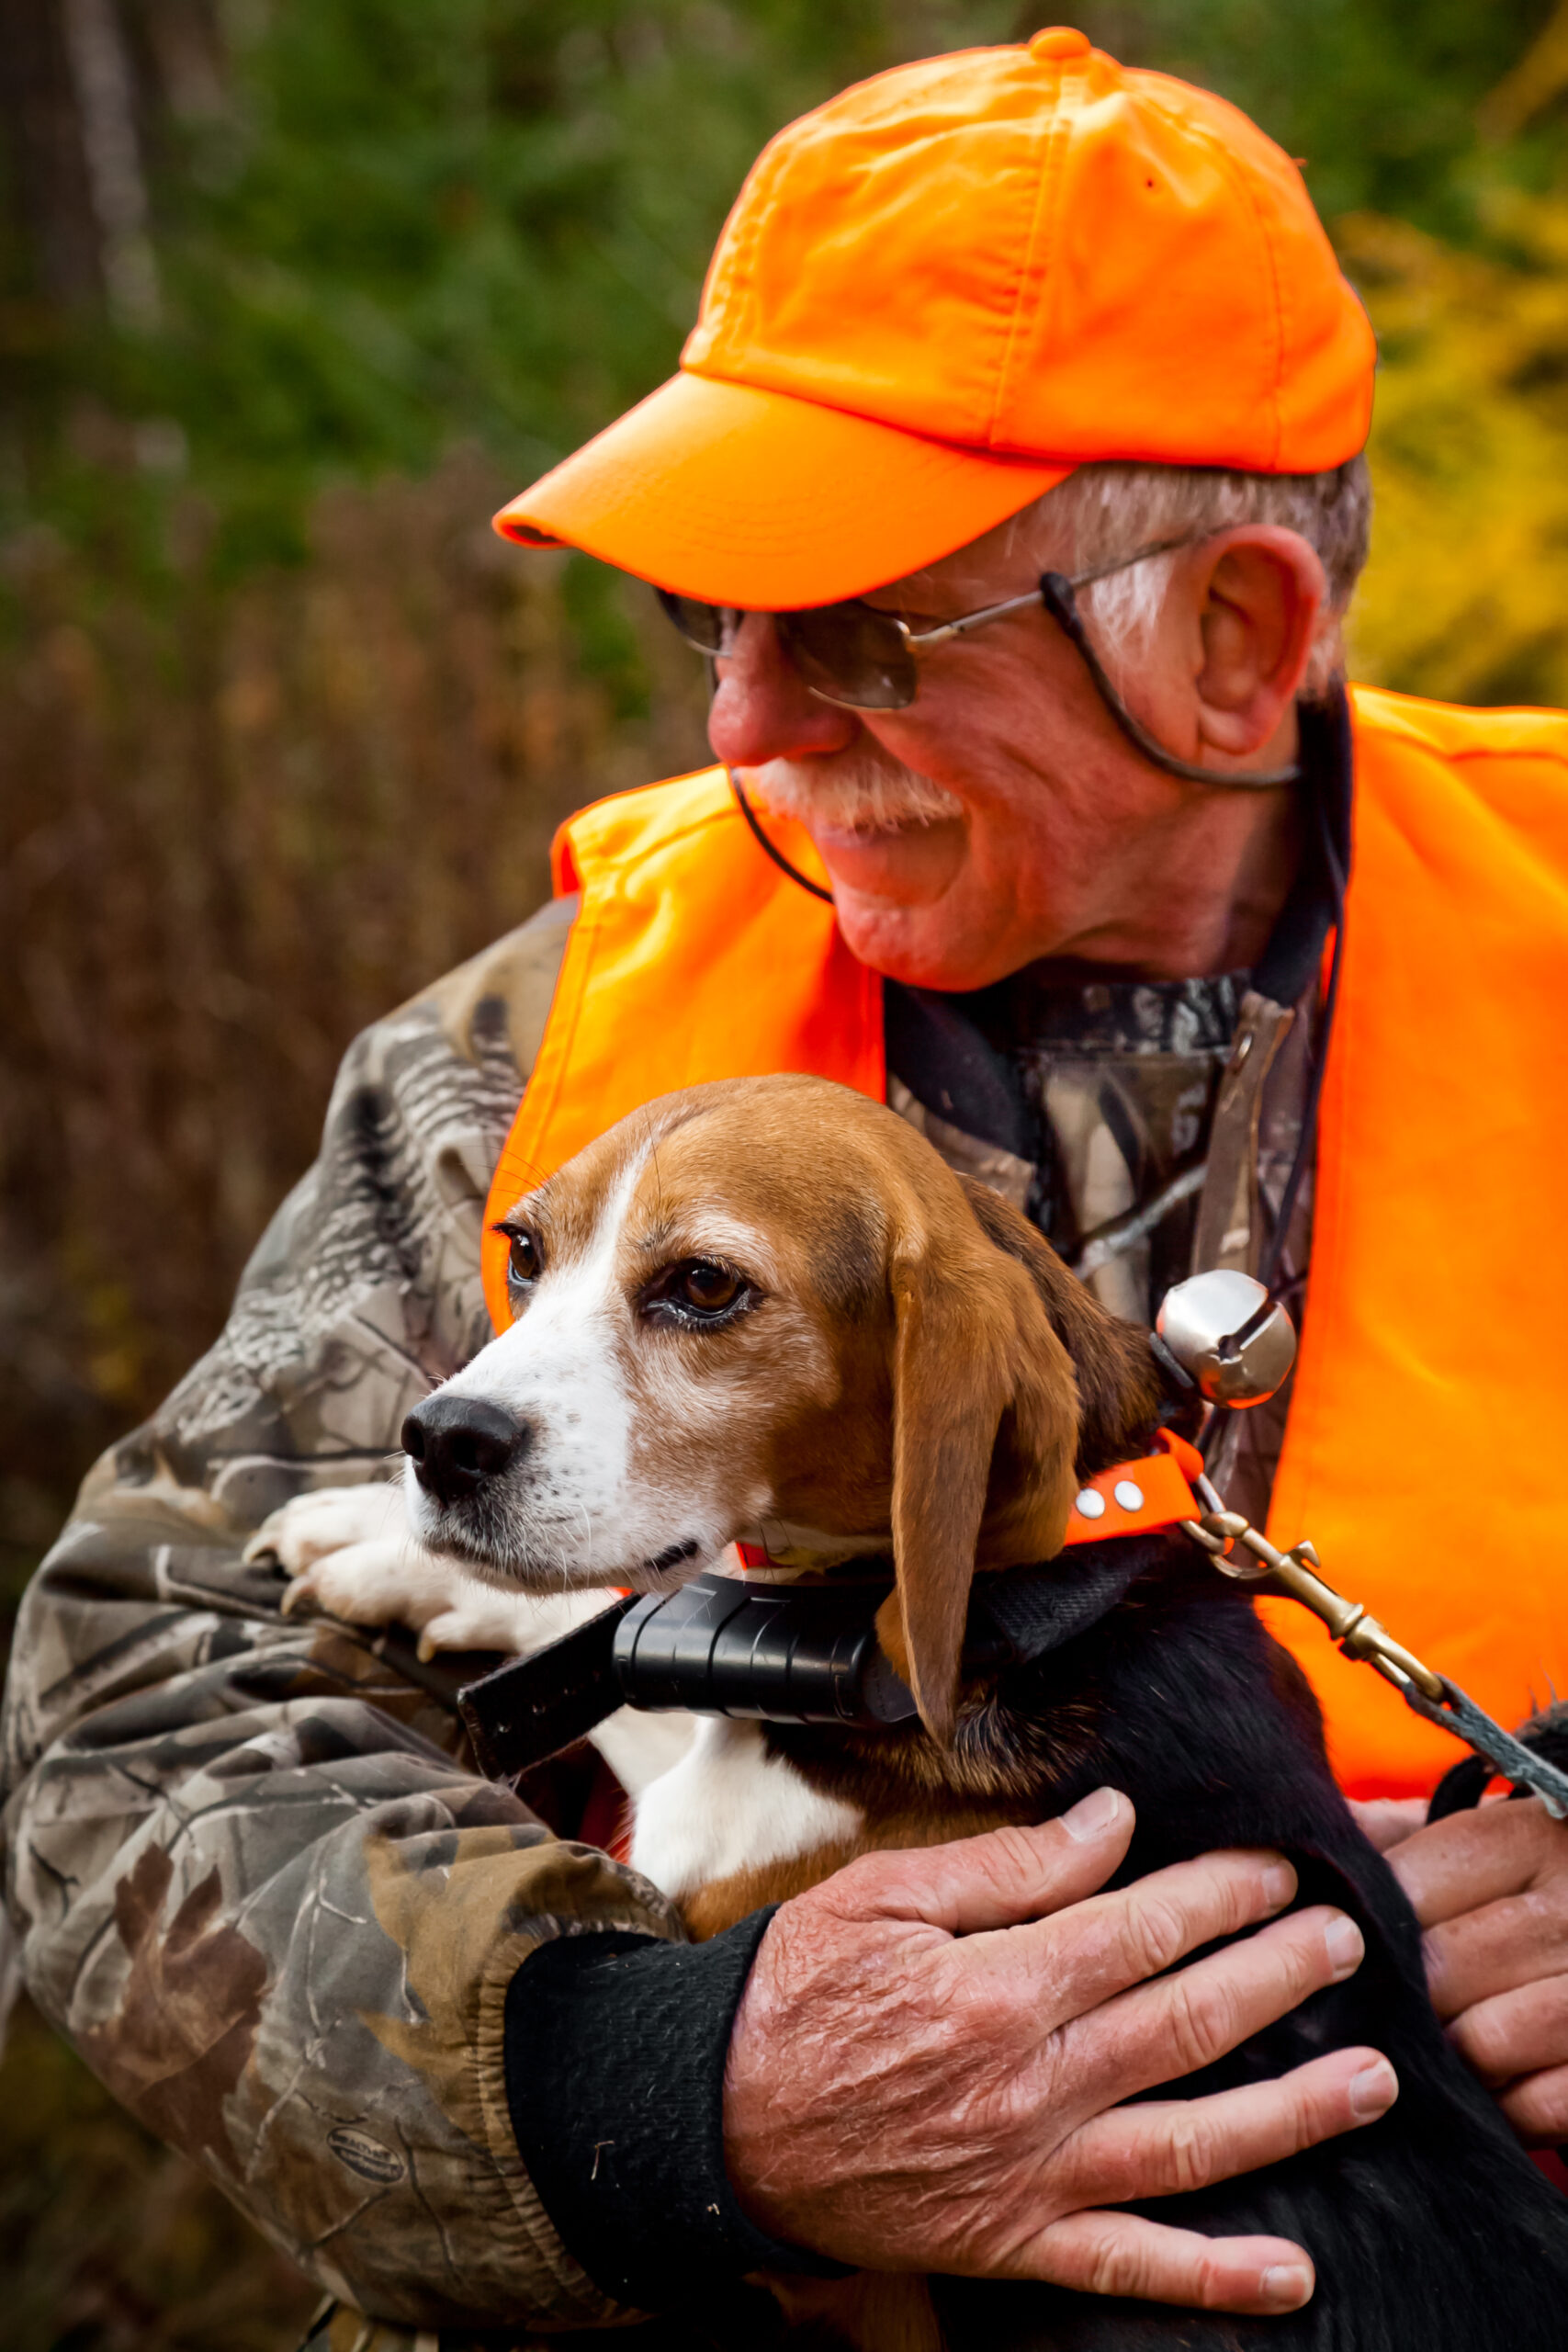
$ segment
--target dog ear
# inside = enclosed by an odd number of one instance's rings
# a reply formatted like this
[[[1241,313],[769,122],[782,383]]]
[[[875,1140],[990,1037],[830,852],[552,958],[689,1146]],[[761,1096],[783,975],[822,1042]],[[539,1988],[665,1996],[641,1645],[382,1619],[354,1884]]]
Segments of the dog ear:
[[[912,1690],[925,1727],[945,1746],[953,1730],[971,1578],[989,1504],[999,1500],[1006,1523],[1006,1555],[991,1563],[1052,1556],[1061,1546],[1074,1494],[1078,1414],[1071,1363],[1024,1268],[995,1249],[955,1199],[951,1216],[913,1218],[893,1240],[888,1269],[892,1303],[893,1487],[892,1523],[897,1590],[877,1616],[883,1645]]]
[[[1066,1346],[1076,1375],[1080,1414],[1078,1471],[1087,1477],[1126,1457],[1146,1441],[1158,1414],[1164,1387],[1146,1333],[1111,1313],[1085,1288],[1032,1224],[1012,1205],[976,1179],[958,1176],[977,1223],[991,1243],[1025,1268],[1055,1331]]]

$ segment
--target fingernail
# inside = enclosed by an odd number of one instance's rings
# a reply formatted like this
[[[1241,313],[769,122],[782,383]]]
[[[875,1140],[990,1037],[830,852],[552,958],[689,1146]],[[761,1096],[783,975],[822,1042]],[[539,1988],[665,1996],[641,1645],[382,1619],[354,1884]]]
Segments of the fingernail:
[[[1398,2080],[1393,2066],[1385,2061],[1379,2061],[1358,2072],[1351,2079],[1348,2088],[1351,2111],[1360,2120],[1370,2120],[1386,2111],[1398,2096]]]
[[[1271,1864],[1266,1869],[1263,1882],[1266,1900],[1271,1909],[1282,1908],[1291,1900],[1296,1890],[1296,1874],[1291,1865],[1281,1860]]]
[[[1340,1915],[1330,1921],[1325,1931],[1325,1941],[1334,1972],[1334,1981],[1338,1981],[1353,1973],[1364,1956],[1364,1941],[1359,1929],[1349,1917]]]
[[[1119,1817],[1124,1801],[1120,1792],[1109,1787],[1101,1787],[1081,1800],[1061,1817],[1061,1825],[1075,1840],[1083,1842],[1103,1832]]]
[[[1314,2282],[1312,2270],[1301,2266],[1278,2265],[1269,2267],[1263,2272],[1260,2282],[1260,2300],[1272,2310],[1289,2310],[1301,2307],[1309,2300]]]

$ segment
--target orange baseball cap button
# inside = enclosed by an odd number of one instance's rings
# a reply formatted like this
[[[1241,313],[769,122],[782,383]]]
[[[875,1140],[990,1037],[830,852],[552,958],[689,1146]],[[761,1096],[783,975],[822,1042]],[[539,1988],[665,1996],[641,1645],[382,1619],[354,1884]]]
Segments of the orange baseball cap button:
[[[1092,44],[1082,31],[1067,27],[1050,27],[1038,31],[1028,43],[1029,51],[1036,59],[1064,60],[1089,55]]]
[[[505,508],[497,527],[525,544],[570,544],[671,591],[721,605],[783,611],[854,596],[925,567],[1018,513],[1086,461],[1114,460],[1307,475],[1340,465],[1359,451],[1370,422],[1375,344],[1291,158],[1224,99],[1162,74],[1123,68],[1073,28],[1051,27],[1024,44],[961,51],[897,68],[853,86],[778,133],[750,173],[716,248],[678,375]]]

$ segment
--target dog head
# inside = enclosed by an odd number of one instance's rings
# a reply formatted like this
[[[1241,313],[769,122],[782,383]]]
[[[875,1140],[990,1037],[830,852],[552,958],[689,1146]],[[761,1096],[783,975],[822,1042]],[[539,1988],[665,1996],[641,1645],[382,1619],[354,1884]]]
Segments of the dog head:
[[[801,1563],[892,1551],[897,1589],[878,1630],[939,1738],[952,1729],[971,1572],[1055,1554],[1082,1471],[1116,1457],[1129,1430],[1151,1419],[1159,1390],[1145,1340],[1099,1310],[1021,1216],[952,1171],[913,1129],[886,1108],[823,1080],[784,1076],[713,1083],[663,1098],[609,1131],[508,1213],[514,1322],[405,1424],[411,1520],[421,1541],[494,1581],[557,1591],[564,1585],[670,1589],[710,1564],[735,1539],[760,1531],[774,1556]]]

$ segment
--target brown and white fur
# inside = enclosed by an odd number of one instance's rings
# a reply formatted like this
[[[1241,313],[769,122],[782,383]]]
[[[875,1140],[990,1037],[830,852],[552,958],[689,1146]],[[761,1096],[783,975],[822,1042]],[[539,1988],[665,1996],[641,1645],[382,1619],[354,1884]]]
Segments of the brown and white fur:
[[[861,1851],[937,1842],[1008,1821],[1046,1819],[1102,1781],[1128,1790],[1138,1815],[1131,1873],[1224,1845],[1278,1846],[1296,1863],[1303,1901],[1335,1900],[1357,1916],[1368,1945],[1362,1967],[1187,2086],[1195,2091],[1280,2072],[1327,2047],[1369,2043],[1390,2054],[1403,2091],[1379,2123],[1244,2179],[1163,2204],[1165,2217],[1225,2233],[1279,2233],[1311,2245],[1319,2290],[1302,2313],[1251,2323],[986,2282],[862,2280],[776,2290],[832,2338],[884,2351],[937,2344],[936,2307],[953,2352],[1126,2352],[1133,2346],[1223,2352],[1547,2352],[1568,2338],[1568,2211],[1531,2168],[1431,2016],[1414,1917],[1332,1783],[1312,1695],[1247,1601],[1178,1536],[1136,1537],[1135,1582],[1099,1626],[1037,1662],[961,1681],[962,1641],[974,1574],[1055,1556],[1081,1479],[1148,1445],[1161,1398],[1147,1338],[1103,1313],[1016,1211],[952,1170],[892,1112],[817,1080],[779,1076],[699,1088],[663,1099],[608,1133],[511,1211],[516,1321],[412,1417],[406,1442],[423,1453],[404,1489],[414,1544],[395,1558],[366,1516],[386,1501],[304,1497],[263,1532],[306,1596],[348,1617],[409,1615],[433,1638],[532,1648],[614,1587],[668,1591],[750,1538],[792,1576],[853,1575],[857,1559],[891,1556],[897,1582],[877,1630],[918,1700],[920,1721],[884,1733],[708,1720],[690,1729],[624,1713],[595,1736],[637,1801],[632,1860],[678,1902],[699,1938],[814,1883]]]
[[[526,1433],[513,1464],[464,1501],[445,1506],[407,1471],[407,1533],[395,1526],[386,1488],[328,1489],[297,1498],[257,1534],[297,1577],[288,1597],[355,1622],[414,1623],[430,1648],[535,1649],[604,1603],[613,1587],[670,1591],[750,1538],[795,1575],[829,1574],[863,1554],[894,1558],[898,1588],[878,1627],[939,1743],[952,1734],[971,1572],[1047,1557],[1059,1549],[1086,1441],[1100,1467],[1152,1420],[1159,1388],[1145,1340],[1099,1310],[1025,1221],[984,1188],[953,1174],[913,1128],[883,1107],[823,1080],[784,1075],[701,1087],[667,1097],[617,1125],[511,1212],[505,1225],[536,1250],[540,1272],[513,1287],[517,1320],[439,1392],[499,1407]],[[940,1780],[866,1804],[788,1762],[752,1723],[637,1718],[621,1713],[595,1738],[637,1801],[632,1862],[681,1904],[699,1935],[809,1883],[861,1850],[961,1835]],[[734,1307],[715,1318],[683,1311],[677,1277],[694,1264],[723,1269],[739,1283]],[[975,1791],[969,1828],[1019,1816],[998,1792]]]

